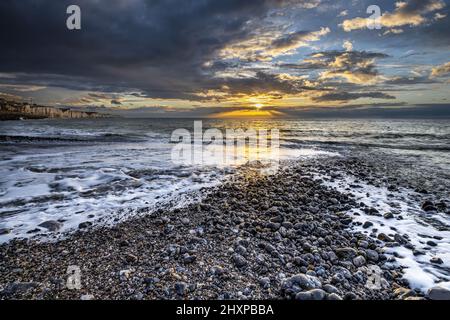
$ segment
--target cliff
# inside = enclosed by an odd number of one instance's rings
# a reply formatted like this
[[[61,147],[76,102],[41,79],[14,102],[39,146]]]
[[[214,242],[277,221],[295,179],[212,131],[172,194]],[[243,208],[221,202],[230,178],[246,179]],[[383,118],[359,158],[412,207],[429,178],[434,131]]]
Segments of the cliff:
[[[0,120],[8,120],[31,119],[41,119],[50,118],[71,119],[98,118],[110,117],[110,115],[93,112],[88,112],[71,110],[68,108],[60,108],[43,106],[35,105],[36,104],[31,105],[27,103],[6,101],[0,99]]]

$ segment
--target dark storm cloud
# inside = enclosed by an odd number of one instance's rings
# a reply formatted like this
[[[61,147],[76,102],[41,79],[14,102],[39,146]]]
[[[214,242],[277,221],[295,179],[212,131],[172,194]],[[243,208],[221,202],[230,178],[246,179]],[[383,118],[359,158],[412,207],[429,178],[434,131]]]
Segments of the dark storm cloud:
[[[62,81],[53,81],[52,76],[64,77],[71,88],[84,88],[87,84],[113,90],[138,89],[147,97],[193,99],[192,93],[201,88],[208,88],[208,79],[201,68],[202,64],[212,58],[215,52],[231,41],[247,37],[249,31],[243,26],[249,21],[264,18],[271,8],[282,5],[285,1],[273,0],[237,0],[219,1],[213,0],[177,1],[171,0],[95,1],[2,0],[0,4],[1,43],[5,45],[0,52],[0,72],[34,74],[34,77],[24,77],[26,82],[40,81],[65,86]],[[66,9],[71,3],[81,6],[82,20],[82,31],[69,31],[65,25],[67,16]],[[20,75],[15,81],[24,80]]]
[[[234,96],[245,95],[253,95],[264,94],[269,95],[273,98],[281,98],[285,95],[293,95],[310,90],[319,90],[319,88],[313,88],[302,78],[291,77],[280,74],[272,74],[260,71],[253,76],[253,77],[217,79],[211,82],[216,81],[217,89],[221,91],[219,96],[211,95],[205,99],[220,99],[220,97]]]

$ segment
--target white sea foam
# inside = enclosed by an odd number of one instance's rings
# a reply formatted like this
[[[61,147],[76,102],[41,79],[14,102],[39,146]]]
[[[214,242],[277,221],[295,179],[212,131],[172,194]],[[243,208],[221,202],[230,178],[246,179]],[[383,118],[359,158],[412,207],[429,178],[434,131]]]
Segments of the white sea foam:
[[[352,194],[357,202],[362,202],[366,205],[377,209],[381,215],[390,212],[395,212],[393,219],[387,219],[382,216],[369,215],[358,209],[353,209],[348,212],[352,217],[354,221],[360,223],[354,226],[352,230],[370,235],[373,227],[379,230],[375,234],[383,233],[393,238],[395,234],[406,236],[408,240],[417,250],[421,250],[425,254],[414,256],[413,251],[402,246],[388,248],[385,254],[396,255],[396,262],[404,268],[404,278],[408,280],[411,287],[420,289],[424,291],[436,285],[450,289],[450,230],[450,218],[442,213],[428,213],[421,210],[420,205],[422,196],[411,190],[403,188],[398,191],[390,191],[385,187],[376,187],[358,180],[354,177],[347,175],[332,179],[328,176],[319,176],[315,178],[322,178],[325,185],[342,193]],[[430,259],[436,257],[442,259],[443,264],[439,265],[431,263]],[[362,228],[362,224],[367,221],[372,222],[374,226],[367,229]],[[438,245],[434,247],[426,243],[431,240]],[[358,184],[358,188],[350,187]],[[438,226],[446,230],[438,230]]]
[[[113,143],[77,146],[55,146],[43,149],[28,149],[18,154],[12,154],[0,161],[0,228],[7,228],[11,232],[0,236],[0,242],[8,241],[14,238],[28,238],[38,235],[41,240],[53,239],[57,234],[38,227],[41,223],[50,220],[62,221],[62,226],[58,234],[76,231],[80,222],[88,221],[98,225],[115,223],[175,201],[180,206],[200,198],[203,194],[199,190],[220,184],[227,175],[234,172],[236,165],[245,164],[246,160],[229,166],[205,165],[180,166],[171,162],[170,153],[172,145],[168,143],[166,134],[166,141],[159,136],[138,143],[134,142]],[[280,148],[280,160],[335,155],[334,153],[311,149],[292,149]],[[270,160],[270,154],[266,154],[264,160]],[[207,147],[205,157],[210,156],[208,151]],[[37,229],[41,229],[36,232],[28,233]],[[76,130],[70,134],[77,134]]]

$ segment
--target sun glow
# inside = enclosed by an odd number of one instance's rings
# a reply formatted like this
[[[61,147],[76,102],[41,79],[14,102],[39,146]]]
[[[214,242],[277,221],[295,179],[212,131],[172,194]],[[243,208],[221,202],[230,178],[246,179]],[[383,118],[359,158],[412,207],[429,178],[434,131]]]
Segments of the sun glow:
[[[260,110],[258,109],[254,110],[247,109],[243,110],[239,110],[227,111],[215,114],[210,116],[212,118],[268,118],[279,117],[284,115],[284,113],[274,110]]]
[[[260,110],[264,105],[261,103],[257,103],[254,105],[257,110]]]

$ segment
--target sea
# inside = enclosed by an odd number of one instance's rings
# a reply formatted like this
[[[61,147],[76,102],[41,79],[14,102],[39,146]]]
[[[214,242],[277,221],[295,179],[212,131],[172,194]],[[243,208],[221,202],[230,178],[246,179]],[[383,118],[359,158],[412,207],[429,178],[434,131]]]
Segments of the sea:
[[[183,206],[193,201],[198,201],[214,186],[219,185],[252,159],[253,150],[250,141],[244,161],[225,163],[182,163],[174,160],[173,151],[178,142],[173,140],[174,131],[192,135],[192,140],[184,143],[195,144],[194,119],[151,119],[106,118],[78,120],[33,120],[0,122],[0,229],[9,231],[0,233],[0,243],[22,238],[37,237],[43,241],[55,241],[55,234],[39,227],[43,221],[57,220],[63,223],[58,236],[76,231],[80,222],[90,221],[94,225],[113,224],[150,211],[171,206]],[[432,193],[436,190],[444,201],[449,201],[450,181],[450,120],[328,119],[202,119],[202,130],[215,129],[225,133],[227,129],[258,130],[279,131],[279,149],[275,156],[270,152],[262,154],[260,161],[277,161],[284,162],[361,155],[385,159],[387,168],[393,162],[404,169],[400,178],[422,179],[428,183],[425,187]],[[425,290],[437,283],[450,289],[450,216],[448,212],[436,213],[432,219],[426,218],[420,204],[424,197],[413,187],[394,191],[360,181],[349,174],[343,174],[340,179],[320,180],[331,188],[352,194],[359,200],[382,210],[395,203],[404,216],[402,220],[387,220],[382,217],[367,216],[360,212],[354,216],[362,221],[371,221],[381,230],[388,234],[394,229],[407,236],[414,245],[420,248],[425,247],[429,237],[433,238],[438,246],[427,248],[427,254],[418,256],[403,248],[396,248],[396,261],[405,267],[405,276],[414,287]],[[428,262],[433,256],[442,259],[443,263],[439,265]],[[356,190],[348,187],[356,183],[360,185]],[[359,227],[354,232],[369,232]]]

